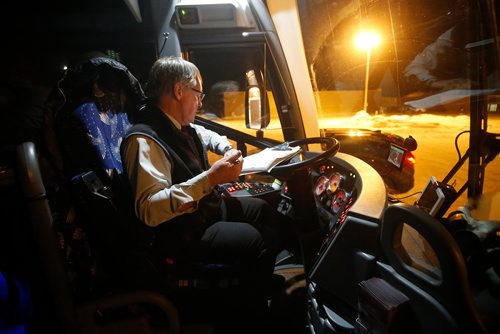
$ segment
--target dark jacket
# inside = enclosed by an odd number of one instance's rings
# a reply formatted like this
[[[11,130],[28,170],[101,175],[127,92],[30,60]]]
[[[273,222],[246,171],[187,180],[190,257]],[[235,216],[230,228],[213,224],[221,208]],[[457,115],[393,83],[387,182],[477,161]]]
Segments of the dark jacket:
[[[137,123],[125,134],[124,143],[132,135],[140,134],[154,140],[163,150],[172,162],[172,184],[179,184],[201,173],[209,168],[207,153],[193,128],[187,127],[184,132],[177,129],[167,116],[155,106],[148,105],[138,114]],[[198,208],[195,212],[183,214],[155,227],[155,248],[158,255],[173,257],[179,259],[189,255],[189,250],[195,250],[197,243],[206,227],[220,218],[221,197],[216,190],[204,197],[198,204]]]

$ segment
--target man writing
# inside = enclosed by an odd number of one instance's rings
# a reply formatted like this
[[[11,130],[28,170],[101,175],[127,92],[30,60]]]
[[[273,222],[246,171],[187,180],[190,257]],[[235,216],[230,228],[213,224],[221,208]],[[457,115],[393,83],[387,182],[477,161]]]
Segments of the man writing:
[[[167,256],[177,261],[217,261],[231,263],[242,262],[257,282],[267,282],[272,275],[277,252],[281,250],[281,226],[277,219],[263,219],[276,215],[265,201],[254,198],[233,199],[221,197],[215,189],[218,184],[233,181],[239,176],[242,167],[240,151],[233,149],[227,138],[207,129],[193,124],[197,110],[201,107],[204,96],[200,72],[194,64],[177,57],[170,57],[157,60],[152,67],[146,89],[148,104],[138,114],[136,123],[128,132],[122,144],[122,159],[134,196],[135,211],[139,219],[154,230],[155,236],[153,254],[161,263]],[[207,157],[207,149],[224,156],[210,167]]]

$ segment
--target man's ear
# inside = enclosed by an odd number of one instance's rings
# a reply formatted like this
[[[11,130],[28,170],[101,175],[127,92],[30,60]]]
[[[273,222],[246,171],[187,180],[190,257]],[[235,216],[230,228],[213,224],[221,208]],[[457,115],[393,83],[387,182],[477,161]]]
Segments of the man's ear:
[[[174,96],[176,100],[180,100],[182,97],[183,91],[183,87],[180,83],[176,83],[173,88],[174,92]]]

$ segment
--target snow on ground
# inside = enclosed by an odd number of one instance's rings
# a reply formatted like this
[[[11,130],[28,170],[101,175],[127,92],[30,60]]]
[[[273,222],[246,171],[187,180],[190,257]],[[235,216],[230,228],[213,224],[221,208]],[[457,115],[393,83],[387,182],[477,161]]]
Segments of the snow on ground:
[[[349,128],[378,129],[384,132],[396,134],[405,137],[411,134],[417,141],[418,147],[414,154],[416,158],[415,173],[415,188],[406,194],[401,194],[400,197],[422,190],[431,175],[435,176],[439,181],[444,178],[458,160],[458,155],[455,145],[455,139],[458,134],[469,129],[469,115],[444,115],[423,113],[410,115],[370,115],[363,110],[350,117],[337,117],[320,120],[320,128]],[[500,192],[500,156],[486,168],[483,194],[487,196]],[[468,163],[466,163],[459,171],[452,180],[457,190],[467,181]],[[500,133],[500,118],[497,116],[488,118],[488,133]],[[464,154],[469,144],[469,133],[464,133],[457,139],[461,154]],[[466,204],[467,198],[465,193],[455,204],[457,206]],[[493,211],[491,219],[500,219],[499,211]],[[416,200],[418,195],[414,195],[404,201],[412,203]]]

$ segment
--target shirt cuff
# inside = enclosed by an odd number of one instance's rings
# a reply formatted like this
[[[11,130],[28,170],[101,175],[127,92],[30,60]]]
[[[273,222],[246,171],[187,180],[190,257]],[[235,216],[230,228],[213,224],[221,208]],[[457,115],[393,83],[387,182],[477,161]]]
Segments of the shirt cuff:
[[[207,171],[205,171],[191,179],[191,188],[193,192],[192,194],[194,199],[197,200],[201,199],[203,197],[208,194],[212,191],[213,187],[210,186],[210,184]]]
[[[227,146],[222,150],[222,154],[224,154],[228,151],[234,148],[230,145],[228,146]]]

